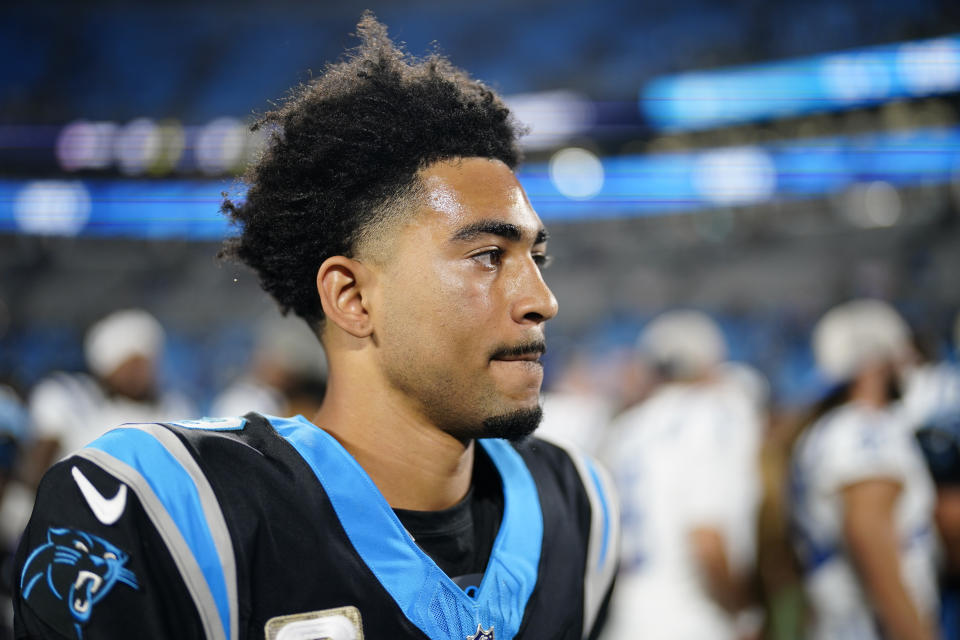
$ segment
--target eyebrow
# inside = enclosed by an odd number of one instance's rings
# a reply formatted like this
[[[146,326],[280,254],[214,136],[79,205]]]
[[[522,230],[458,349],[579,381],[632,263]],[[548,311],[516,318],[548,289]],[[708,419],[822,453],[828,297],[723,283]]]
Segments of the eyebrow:
[[[468,241],[473,240],[482,235],[492,235],[502,237],[515,243],[523,239],[523,233],[520,227],[511,223],[489,220],[482,220],[465,226],[457,230],[452,239],[456,241]],[[533,244],[540,244],[546,242],[549,236],[545,228],[539,228]]]

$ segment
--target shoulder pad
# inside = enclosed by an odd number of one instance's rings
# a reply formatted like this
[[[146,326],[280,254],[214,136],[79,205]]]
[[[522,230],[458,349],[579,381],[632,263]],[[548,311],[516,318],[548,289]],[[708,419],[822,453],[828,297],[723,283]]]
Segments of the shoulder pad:
[[[247,420],[242,417],[225,417],[217,418],[205,417],[200,419],[176,421],[167,423],[172,425],[190,429],[225,431],[229,431],[242,430],[246,424]]]

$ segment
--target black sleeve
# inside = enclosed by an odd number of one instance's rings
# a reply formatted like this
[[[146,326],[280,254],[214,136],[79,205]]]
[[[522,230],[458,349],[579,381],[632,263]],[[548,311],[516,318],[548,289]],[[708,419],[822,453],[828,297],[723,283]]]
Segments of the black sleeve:
[[[103,638],[195,638],[203,635],[196,610],[169,551],[133,491],[92,462],[74,457],[55,465],[41,481],[34,510],[16,553],[13,591],[15,638],[50,638],[76,640],[95,640]]]

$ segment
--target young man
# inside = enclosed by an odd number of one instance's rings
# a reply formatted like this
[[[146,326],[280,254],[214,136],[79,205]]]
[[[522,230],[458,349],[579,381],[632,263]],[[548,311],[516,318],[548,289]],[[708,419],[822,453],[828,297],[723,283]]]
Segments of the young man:
[[[755,546],[753,534],[759,483],[755,470],[761,426],[759,416],[740,390],[733,389],[721,372],[728,348],[722,330],[711,317],[699,311],[678,309],[661,314],[645,326],[638,342],[639,355],[656,371],[659,384],[645,400],[620,414],[610,427],[610,444],[605,456],[622,495],[623,548],[622,569],[611,606],[610,625],[614,638],[708,638],[712,640],[743,640],[759,636],[758,612],[752,608],[748,586]]]
[[[817,367],[836,386],[816,407],[793,447],[789,480],[793,540],[803,571],[803,584],[812,615],[807,635],[811,639],[860,638],[867,640],[932,640],[937,637],[938,599],[936,573],[937,543],[934,527],[935,489],[910,425],[898,403],[901,368],[910,360],[910,333],[907,324],[895,309],[879,299],[855,299],[834,307],[819,320],[811,337]]]
[[[292,310],[314,327],[328,355],[329,377],[325,402],[312,421],[261,416],[121,427],[54,467],[44,482],[17,558],[17,637],[396,638],[578,638],[596,635],[617,562],[617,513],[606,477],[586,459],[527,436],[538,426],[544,323],[557,313],[557,303],[542,278],[547,234],[512,171],[518,161],[517,128],[495,94],[436,56],[418,62],[400,52],[369,14],[360,22],[361,47],[264,119],[274,131],[270,148],[249,174],[246,201],[224,205],[242,231],[224,250],[249,264],[284,310]]]

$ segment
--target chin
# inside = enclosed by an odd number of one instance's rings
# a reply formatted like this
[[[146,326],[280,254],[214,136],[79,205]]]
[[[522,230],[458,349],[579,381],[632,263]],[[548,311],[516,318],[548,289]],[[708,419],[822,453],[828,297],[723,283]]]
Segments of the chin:
[[[501,438],[515,442],[519,442],[530,436],[540,424],[542,417],[542,409],[537,403],[532,406],[518,409],[486,418],[483,422],[482,435],[479,437],[488,438]]]

